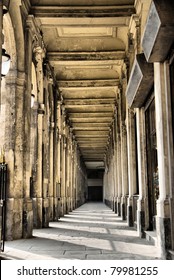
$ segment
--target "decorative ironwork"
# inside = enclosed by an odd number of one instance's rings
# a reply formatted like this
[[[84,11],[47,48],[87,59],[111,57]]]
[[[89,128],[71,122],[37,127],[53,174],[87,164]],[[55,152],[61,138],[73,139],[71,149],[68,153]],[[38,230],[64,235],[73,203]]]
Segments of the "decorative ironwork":
[[[7,164],[1,163],[0,164],[0,251],[2,252],[4,251],[5,235],[5,229],[6,211],[6,198],[7,180]]]

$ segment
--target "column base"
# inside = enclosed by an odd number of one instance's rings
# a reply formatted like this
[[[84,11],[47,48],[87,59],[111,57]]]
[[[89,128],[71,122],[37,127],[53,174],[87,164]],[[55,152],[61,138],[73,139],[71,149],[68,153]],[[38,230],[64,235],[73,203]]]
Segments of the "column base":
[[[113,197],[112,204],[112,209],[115,213],[115,202]]]
[[[128,205],[127,208],[127,215],[128,225],[129,227],[133,227],[134,226],[133,215],[133,207],[130,205]]]
[[[117,198],[117,215],[120,216],[121,216],[121,205],[120,198]]]
[[[54,216],[53,203],[53,197],[49,197],[49,220],[52,221],[54,220]]]
[[[60,217],[58,218],[63,217],[64,213],[64,202],[63,198],[59,198],[61,199],[58,201],[58,215]]]
[[[171,223],[170,218],[164,218],[156,216],[156,220],[157,234],[157,238],[159,249],[160,247],[161,255],[162,259],[169,259],[169,255],[168,250],[170,250],[172,245],[171,239],[172,241],[171,232]]]
[[[6,201],[6,223],[5,236],[5,240],[9,241],[19,239],[23,238],[22,237],[22,233],[23,221],[22,216],[23,218],[23,199],[20,198],[16,199],[12,198],[8,198]]]
[[[146,231],[145,224],[145,212],[143,211],[137,211],[137,228],[139,236],[139,237],[144,238],[145,238],[145,229]]]
[[[126,206],[126,197],[124,196],[122,196],[121,201],[121,216],[122,220],[126,220],[127,213],[126,209],[127,211]]]
[[[115,213],[117,214],[118,213],[117,206],[117,201],[115,201],[114,205],[115,203]]]
[[[125,203],[121,203],[121,216],[123,221],[126,220],[126,204]]]
[[[31,199],[27,199],[27,201],[26,199],[24,203],[23,216],[23,238],[30,238],[32,237],[33,225],[33,210],[32,201]]]
[[[44,228],[50,227],[49,226],[49,200],[48,198],[44,198],[43,201],[43,207],[42,220],[42,224]]]
[[[42,206],[43,202],[42,200],[44,199],[40,198],[34,198],[32,199],[33,209],[33,227],[36,228],[42,228]]]
[[[59,219],[59,200],[58,202],[59,198],[57,196],[55,199],[54,197],[53,211],[53,220],[56,221]]]

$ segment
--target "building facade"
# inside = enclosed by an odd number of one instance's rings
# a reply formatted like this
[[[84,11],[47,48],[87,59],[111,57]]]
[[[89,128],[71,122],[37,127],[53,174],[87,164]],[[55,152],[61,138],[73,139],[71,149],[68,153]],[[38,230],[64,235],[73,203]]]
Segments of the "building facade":
[[[7,75],[1,76],[0,87],[1,91],[0,132],[1,164],[7,163],[6,216],[5,240],[11,240],[31,237],[33,228],[49,227],[49,221],[55,221],[93,197],[102,199],[118,215],[132,227],[136,227],[140,237],[150,239],[155,236],[156,245],[160,248],[162,259],[174,259],[174,86],[174,38],[173,17],[174,5],[171,0],[99,1],[80,2],[66,0],[63,6],[60,0],[53,1],[21,0],[2,0],[0,4],[0,65],[3,64],[3,50],[10,55],[10,69]]]

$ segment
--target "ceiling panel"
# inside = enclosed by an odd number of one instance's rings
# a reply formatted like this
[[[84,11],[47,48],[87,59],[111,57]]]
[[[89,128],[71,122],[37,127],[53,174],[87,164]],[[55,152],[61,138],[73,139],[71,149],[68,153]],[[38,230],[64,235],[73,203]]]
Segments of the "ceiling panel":
[[[127,51],[127,37],[129,24],[131,15],[135,12],[134,7],[134,0],[34,0],[30,0],[33,5],[31,9],[43,34],[43,38],[47,51],[47,58],[53,69],[67,118],[87,168],[92,169],[104,169],[104,158],[109,142],[110,134],[115,112],[115,106],[119,87],[122,76],[122,69]]]

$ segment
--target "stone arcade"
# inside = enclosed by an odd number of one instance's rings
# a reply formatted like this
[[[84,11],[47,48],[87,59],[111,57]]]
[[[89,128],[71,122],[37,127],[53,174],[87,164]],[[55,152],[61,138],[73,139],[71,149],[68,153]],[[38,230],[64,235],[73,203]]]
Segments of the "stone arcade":
[[[12,240],[31,237],[34,228],[48,227],[50,221],[56,221],[61,217],[89,200],[102,200],[123,220],[127,220],[129,226],[136,227],[140,237],[145,238],[157,237],[157,244],[161,251],[162,258],[174,259],[174,101],[174,2],[169,0],[27,0],[0,0],[0,66],[2,62],[2,52],[4,48],[11,58],[10,70],[7,75],[0,80],[1,105],[0,116],[0,133],[1,165],[7,164],[6,213],[5,221],[6,225],[5,240]]]

